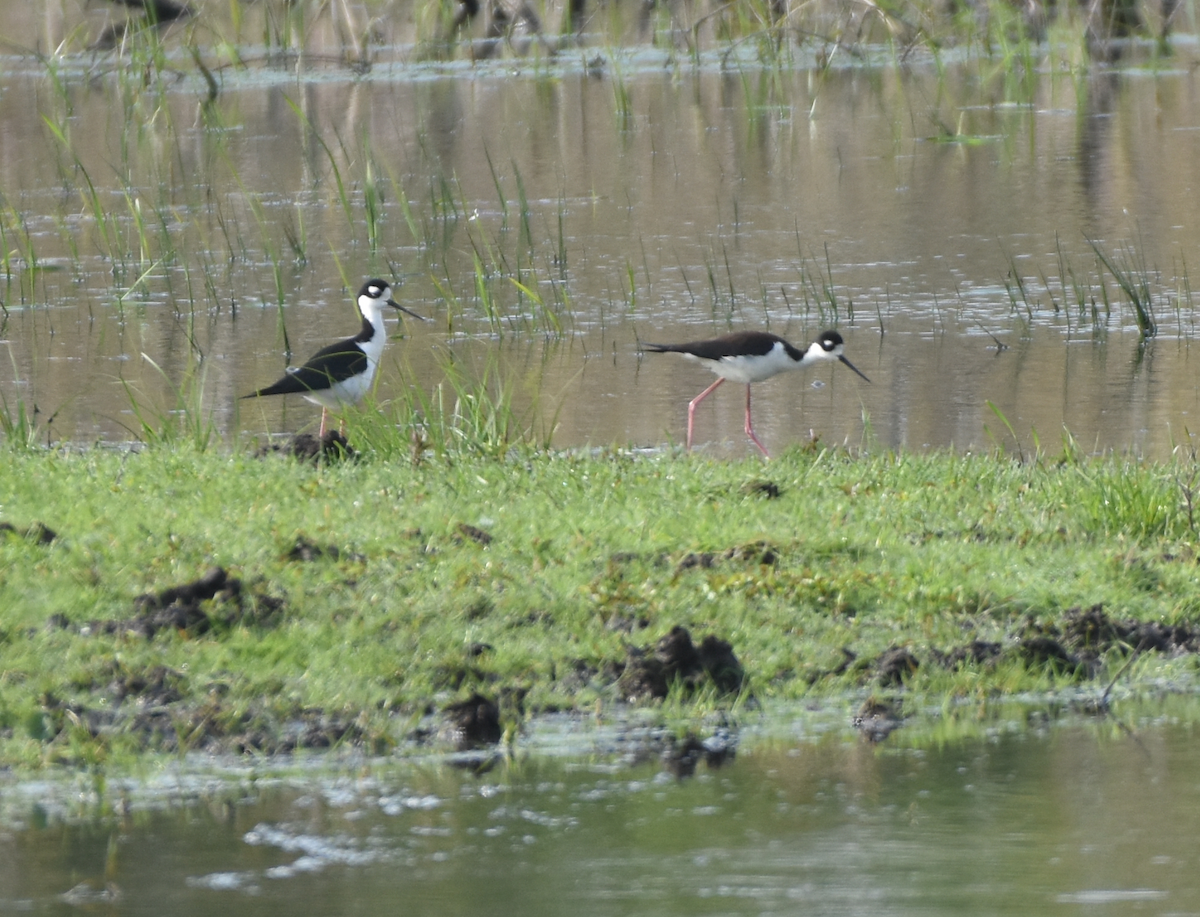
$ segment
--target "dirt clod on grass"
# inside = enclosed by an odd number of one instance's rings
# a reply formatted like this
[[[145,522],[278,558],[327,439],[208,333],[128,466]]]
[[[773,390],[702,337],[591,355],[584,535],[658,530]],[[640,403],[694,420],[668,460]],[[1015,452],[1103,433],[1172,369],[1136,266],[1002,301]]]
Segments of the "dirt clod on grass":
[[[327,430],[323,436],[319,437],[311,433],[298,433],[281,443],[272,443],[259,447],[254,454],[257,459],[273,455],[286,455],[303,461],[331,463],[356,458],[357,454],[344,435],[339,430]]]
[[[1200,630],[1181,624],[1169,625],[1154,621],[1113,620],[1106,615],[1101,604],[1096,604],[1087,609],[1075,608],[1065,613],[1063,631],[1064,640],[1082,654],[1103,653],[1117,646],[1122,645],[1139,652],[1152,651],[1169,654],[1186,653],[1192,654],[1200,652]]]
[[[450,704],[443,709],[445,723],[440,732],[440,737],[460,752],[496,744],[501,740],[500,709],[496,702],[475,692],[468,699]]]
[[[465,523],[459,523],[456,529],[457,533],[457,539],[460,543],[464,540],[470,540],[482,546],[487,546],[492,542],[493,536],[489,533],[475,526]]]
[[[288,560],[299,562],[312,562],[327,558],[335,561],[341,558],[342,553],[336,545],[319,545],[300,534],[291,548],[285,555]],[[360,555],[352,555],[352,559],[363,560]]]
[[[248,589],[240,579],[231,577],[223,567],[211,567],[204,575],[189,583],[138,596],[133,603],[135,613],[131,618],[90,621],[80,629],[84,634],[137,634],[151,640],[161,630],[173,630],[195,636],[206,634],[217,628],[226,628],[240,624],[262,626],[270,623],[283,607],[283,599]],[[55,614],[48,619],[47,628],[67,628],[71,626],[65,615]]]
[[[970,664],[989,665],[1014,655],[1030,668],[1049,670],[1061,674],[1093,677],[1098,673],[1103,655],[1115,651],[1126,653],[1156,652],[1168,655],[1200,654],[1200,629],[1187,625],[1113,618],[1106,613],[1101,603],[1086,608],[1078,607],[1067,610],[1059,620],[1039,620],[1030,615],[1024,620],[1019,631],[1006,643],[976,640],[945,652],[931,650],[932,661],[947,668],[956,668]]]
[[[0,522],[0,536],[9,535],[25,539],[40,545],[47,545],[52,543],[59,537],[56,532],[40,522],[36,522],[25,528],[18,528],[9,522]]]
[[[694,569],[713,569],[723,562],[731,561],[746,564],[757,564],[761,566],[775,566],[779,560],[779,552],[774,546],[765,541],[758,541],[730,548],[721,553],[711,552],[689,552],[680,559],[676,566],[676,573]]]
[[[301,749],[328,749],[342,744],[382,751],[386,743],[370,737],[357,723],[343,715],[313,708],[274,709],[260,703],[241,710],[230,708],[219,685],[214,685],[197,700],[187,700],[187,675],[159,665],[142,670],[127,670],[118,664],[111,671],[111,681],[94,686],[95,705],[60,701],[53,693],[42,696],[40,736],[53,758],[68,764],[73,738],[82,732],[92,739],[107,741],[121,737],[136,742],[139,748],[168,753],[187,751],[265,755],[289,754]]]
[[[893,646],[880,655],[876,661],[875,666],[876,676],[880,684],[887,686],[901,685],[918,670],[920,664],[916,657],[906,648]]]
[[[688,695],[707,683],[713,685],[720,694],[731,694],[741,689],[745,679],[745,672],[728,642],[713,635],[706,636],[697,647],[692,641],[690,633],[684,626],[677,625],[659,640],[652,651],[648,648],[629,647],[625,667],[618,681],[618,689],[622,698],[634,702],[641,700],[665,698],[673,684],[680,683]]]
[[[772,481],[759,479],[749,481],[741,485],[740,489],[743,494],[750,496],[759,496],[769,499],[776,499],[781,495],[782,490],[778,484]]]

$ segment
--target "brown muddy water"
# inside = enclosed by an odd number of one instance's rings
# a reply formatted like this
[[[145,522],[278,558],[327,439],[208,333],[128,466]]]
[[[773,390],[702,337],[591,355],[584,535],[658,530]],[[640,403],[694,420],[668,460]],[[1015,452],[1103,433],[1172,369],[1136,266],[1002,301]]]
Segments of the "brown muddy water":
[[[617,444],[656,448],[683,441],[686,405],[713,377],[675,356],[639,356],[638,341],[672,342],[765,327],[801,343],[836,325],[871,386],[838,367],[776,378],[755,388],[756,429],[772,451],[809,439],[909,448],[1013,446],[995,405],[1023,443],[1056,448],[1065,426],[1083,447],[1165,456],[1200,427],[1200,376],[1191,360],[1197,320],[1190,275],[1200,257],[1200,51],[1191,35],[1176,36],[1170,57],[1134,45],[1119,67],[1085,66],[1077,42],[1036,46],[1031,55],[912,52],[902,64],[884,47],[836,54],[825,71],[812,65],[830,49],[795,48],[782,64],[763,65],[752,41],[688,52],[662,33],[629,45],[591,44],[517,57],[505,47],[491,61],[426,55],[403,3],[375,20],[369,68],[349,65],[332,10],[362,11],[355,4],[309,5],[304,54],[289,53],[271,4],[198,4],[202,14],[164,36],[161,61],[131,40],[124,55],[86,48],[114,14],[103,4],[5,2],[0,68],[0,249],[0,408],[9,419],[34,410],[39,442],[129,440],[182,406],[229,438],[311,428],[320,412],[296,398],[238,401],[326,343],[358,329],[349,293],[370,275],[403,281],[400,298],[431,322],[407,321],[383,359],[376,397],[382,402],[450,391],[449,376],[505,391],[526,421],[562,448]],[[699,409],[697,443],[716,454],[757,454],[742,434],[743,391],[728,384]],[[1105,260],[1134,287],[1144,286],[1158,334],[1141,345],[1136,312]],[[188,49],[191,44],[213,78],[214,100]]]
[[[89,780],[0,786],[0,913],[227,914],[733,914],[958,915],[1195,914],[1200,897],[1195,827],[1200,814],[1200,743],[1194,725],[1158,709],[1123,730],[1111,719],[1047,718],[1046,709],[1012,707],[970,737],[907,746],[901,728],[880,746],[869,745],[827,714],[777,721],[723,765],[680,778],[642,757],[648,732],[542,722],[526,740],[532,751],[478,774],[443,759],[344,764],[342,774],[182,763],[128,784],[114,778],[104,787],[108,815]]]

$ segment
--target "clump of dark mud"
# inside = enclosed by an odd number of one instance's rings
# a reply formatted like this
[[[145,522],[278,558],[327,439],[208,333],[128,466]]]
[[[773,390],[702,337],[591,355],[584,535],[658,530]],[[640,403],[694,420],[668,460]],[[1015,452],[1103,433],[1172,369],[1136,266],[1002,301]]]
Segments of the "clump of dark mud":
[[[673,684],[680,684],[687,695],[710,683],[720,694],[731,694],[741,689],[745,680],[745,672],[729,643],[713,635],[706,636],[697,648],[685,626],[676,625],[669,633],[660,639],[653,649],[629,647],[624,669],[618,680],[617,687],[622,698],[634,702],[641,700],[665,698]]]
[[[357,454],[344,435],[339,430],[327,430],[321,438],[311,433],[298,433],[282,443],[270,443],[259,448],[255,453],[256,459],[272,455],[287,455],[302,461],[331,463],[356,458]]]
[[[126,619],[92,621],[80,627],[83,634],[136,634],[150,639],[163,630],[183,632],[191,636],[199,636],[219,628],[226,628],[240,624],[262,626],[270,623],[283,607],[283,599],[249,590],[240,579],[229,576],[223,567],[212,567],[202,576],[192,582],[139,596],[133,602],[135,615]],[[53,615],[47,623],[52,627],[70,627],[70,623],[64,615]]]
[[[301,534],[297,538],[292,547],[286,552],[285,557],[290,561],[310,563],[324,559],[336,560],[343,559],[360,562],[364,562],[366,558],[363,554],[353,553],[345,554],[336,545],[319,545]]]
[[[1102,603],[1085,608],[1076,607],[1065,612],[1059,621],[1045,621],[1028,616],[1011,640],[1001,643],[976,640],[944,652],[933,650],[931,655],[934,662],[947,668],[957,668],[967,664],[992,665],[1006,658],[1018,658],[1028,667],[1073,676],[1094,677],[1099,670],[1102,657],[1111,652],[1135,653],[1152,652],[1175,655],[1200,653],[1200,630],[1188,625],[1112,618],[1105,612]]]
[[[757,564],[763,566],[775,566],[779,559],[779,552],[774,546],[765,541],[758,541],[730,548],[721,553],[709,552],[690,552],[682,557],[676,566],[676,573],[692,569],[711,569],[723,562],[733,561],[745,564]]]
[[[998,660],[1003,650],[1002,644],[995,642],[983,641],[976,639],[965,645],[953,648],[949,651],[944,653],[935,649],[931,651],[932,661],[936,664],[948,669],[954,669],[966,665],[980,665],[991,664]]]
[[[1183,624],[1168,625],[1155,621],[1112,620],[1104,613],[1102,605],[1098,604],[1086,609],[1075,608],[1066,613],[1063,631],[1065,640],[1082,654],[1106,652],[1119,644],[1140,652],[1152,651],[1171,654],[1194,654],[1200,652],[1200,630]]]
[[[456,542],[461,543],[465,540],[470,540],[482,546],[487,546],[492,542],[493,536],[486,531],[475,526],[465,523],[460,523],[456,528]]]
[[[912,647],[894,646],[875,657],[863,657],[848,647],[842,649],[843,657],[835,667],[811,669],[805,677],[810,685],[829,677],[851,676],[860,684],[876,684],[882,687],[903,687],[925,662],[950,670],[971,666],[991,668],[1007,660],[1016,660],[1029,669],[1072,678],[1093,678],[1099,673],[1104,656],[1113,652],[1125,654],[1151,652],[1175,655],[1200,653],[1200,629],[1184,624],[1168,624],[1110,617],[1099,604],[1086,608],[1072,608],[1056,620],[1040,620],[1028,615],[1001,642],[976,639],[948,649],[929,648],[923,661]]]
[[[778,484],[770,480],[756,479],[747,482],[741,485],[740,491],[747,496],[759,496],[769,499],[776,499],[781,495],[782,491]]]
[[[811,685],[828,677],[838,677],[850,672],[855,674],[860,683],[873,682],[884,687],[902,687],[920,668],[921,662],[909,647],[892,646],[875,658],[861,657],[848,647],[841,648],[842,658],[838,664],[830,668],[810,670],[804,679]]]
[[[25,528],[18,528],[9,522],[0,522],[0,536],[9,535],[25,539],[40,545],[47,545],[52,543],[59,537],[56,532],[40,522],[36,522]]]
[[[1029,617],[1017,642],[1018,653],[1028,666],[1049,668],[1056,671],[1093,677],[1099,669],[1101,658],[1111,651],[1142,653],[1153,652],[1171,655],[1194,654],[1200,652],[1200,631],[1185,624],[1168,625],[1155,621],[1120,620],[1109,617],[1100,603],[1085,609],[1077,607],[1067,611],[1060,622],[1041,622]]]
[[[137,744],[137,748],[174,753],[197,751],[214,754],[282,755],[300,749],[328,749],[338,744],[371,745],[374,752],[383,750],[356,721],[321,709],[271,706],[264,700],[243,708],[234,708],[225,701],[230,685],[217,682],[201,685],[199,692],[191,687],[187,673],[159,665],[131,667],[117,661],[99,666],[89,682],[73,683],[73,689],[88,691],[88,700],[63,701],[53,693],[42,694],[41,715],[35,730],[52,758],[67,764],[79,733],[105,743],[117,738]]]
[[[503,734],[500,722],[500,708],[496,702],[475,692],[469,698],[446,706],[442,711],[445,721],[438,736],[459,751],[475,749],[497,744],[501,739]]]
[[[875,662],[875,669],[876,677],[880,684],[894,686],[902,684],[919,669],[920,664],[916,657],[905,647],[893,646],[880,655]]]
[[[71,739],[81,731],[93,739],[106,740],[119,736],[135,742],[140,748],[170,753],[189,751],[269,755],[288,754],[300,749],[328,749],[343,743],[358,747],[370,744],[375,752],[383,751],[355,721],[320,709],[299,708],[283,711],[260,704],[241,710],[231,708],[224,700],[227,685],[213,684],[196,700],[188,701],[188,675],[161,665],[129,670],[117,662],[99,674],[96,683],[90,686],[95,703],[64,702],[50,692],[42,696],[39,737],[51,751],[63,756],[71,754]]]

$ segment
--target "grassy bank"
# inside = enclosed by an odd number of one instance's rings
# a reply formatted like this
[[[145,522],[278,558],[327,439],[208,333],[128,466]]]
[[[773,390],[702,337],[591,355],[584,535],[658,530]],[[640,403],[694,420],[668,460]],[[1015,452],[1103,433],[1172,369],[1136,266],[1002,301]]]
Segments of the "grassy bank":
[[[504,458],[443,455],[416,462],[398,446],[319,466],[288,458],[163,445],[138,453],[9,451],[0,485],[0,667],[0,761],[9,765],[104,763],[141,751],[203,749],[270,753],[298,747],[354,744],[382,752],[444,722],[445,706],[476,694],[499,702],[505,729],[541,710],[571,710],[594,716],[632,701],[684,722],[723,709],[735,715],[762,701],[842,694],[978,699],[1087,681],[1100,691],[1119,671],[1122,687],[1193,679],[1197,602],[1196,521],[1190,513],[1195,467],[1067,457],[1023,463],[1005,456],[913,455],[851,456],[836,450],[796,449],[769,464],[677,456],[521,454]],[[677,626],[728,643],[722,668],[667,669],[667,697],[655,697],[654,647]]]

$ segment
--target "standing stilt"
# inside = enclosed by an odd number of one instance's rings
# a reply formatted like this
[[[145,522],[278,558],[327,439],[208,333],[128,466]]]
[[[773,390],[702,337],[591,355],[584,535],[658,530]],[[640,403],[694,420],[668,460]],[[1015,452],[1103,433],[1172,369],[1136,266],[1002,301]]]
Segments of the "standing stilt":
[[[746,385],[745,432],[768,460],[771,456],[753,431],[751,409],[751,383],[760,382],[784,371],[807,368],[818,362],[839,361],[866,381],[871,381],[844,356],[844,340],[837,331],[823,331],[806,350],[801,351],[776,335],[766,332],[750,331],[736,333],[710,340],[675,345],[643,344],[644,350],[650,352],[673,352],[703,363],[719,378],[689,403],[686,447],[690,450],[693,439],[695,410],[699,404],[727,378]]]

